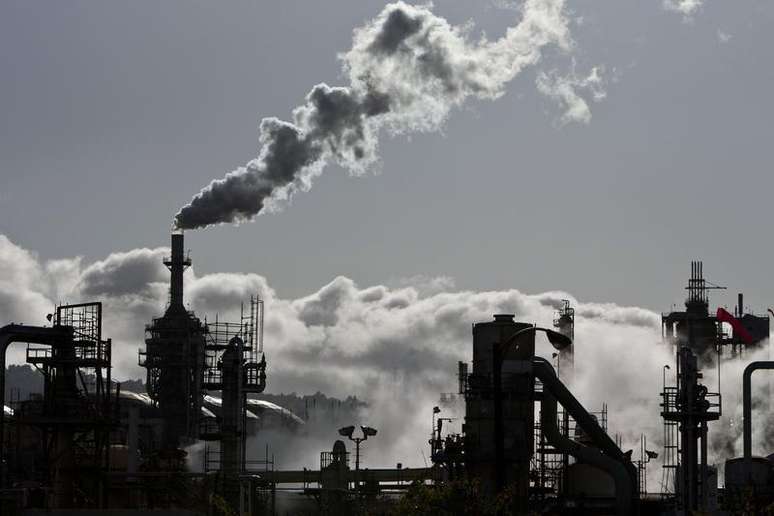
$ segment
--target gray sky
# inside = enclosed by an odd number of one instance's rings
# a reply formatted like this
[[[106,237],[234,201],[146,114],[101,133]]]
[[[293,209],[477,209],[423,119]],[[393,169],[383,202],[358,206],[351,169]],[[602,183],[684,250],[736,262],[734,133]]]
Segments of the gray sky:
[[[731,289],[713,300],[732,304],[735,291],[745,290],[748,304],[760,312],[773,301],[769,277],[771,164],[774,75],[774,4],[764,0],[708,1],[691,22],[663,9],[660,0],[572,0],[568,3],[582,23],[573,27],[578,72],[604,65],[608,98],[592,105],[591,124],[559,125],[561,110],[535,90],[536,71],[566,66],[568,56],[548,56],[539,69],[530,69],[509,85],[507,95],[495,102],[473,102],[453,114],[442,133],[382,139],[382,174],[355,178],[331,166],[310,192],[298,195],[284,213],[260,216],[254,223],[187,232],[197,270],[260,272],[285,297],[311,292],[341,273],[364,286],[416,275],[451,275],[461,289],[567,290],[579,298],[665,309],[681,299],[690,259],[703,258],[708,278]],[[315,83],[343,83],[337,54],[350,48],[352,29],[379,13],[384,2],[357,0],[238,2],[170,1],[158,2],[3,2],[0,18],[0,233],[45,259],[81,255],[92,261],[116,250],[167,245],[172,217],[201,187],[257,155],[257,122],[266,115],[286,118]],[[482,2],[437,0],[433,11],[453,23],[472,21],[492,38],[516,22],[516,13]]]

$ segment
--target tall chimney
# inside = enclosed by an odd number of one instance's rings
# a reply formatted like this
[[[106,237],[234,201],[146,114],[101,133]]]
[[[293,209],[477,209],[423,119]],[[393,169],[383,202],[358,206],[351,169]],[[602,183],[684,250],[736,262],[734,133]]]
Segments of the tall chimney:
[[[738,317],[740,318],[742,317],[744,312],[743,301],[743,293],[739,293],[738,296]]]
[[[183,308],[183,275],[184,271],[191,263],[190,259],[185,256],[184,249],[184,236],[182,232],[171,234],[171,257],[163,262],[169,269],[171,273],[170,286],[170,308],[174,308],[179,309]]]

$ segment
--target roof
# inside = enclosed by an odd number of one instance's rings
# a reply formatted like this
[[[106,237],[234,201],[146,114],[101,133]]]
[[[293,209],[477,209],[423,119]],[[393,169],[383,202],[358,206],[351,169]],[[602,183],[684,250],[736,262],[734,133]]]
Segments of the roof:
[[[304,420],[299,417],[290,410],[268,401],[256,399],[247,399],[248,406],[255,407],[259,409],[266,410],[276,413],[288,418],[301,425],[305,424]]]
[[[252,409],[247,411],[248,417],[259,418],[259,414],[265,411],[275,414],[292,421],[297,424],[301,425],[305,424],[304,420],[299,417],[288,409],[268,401],[255,399],[247,399],[248,408]],[[220,408],[222,405],[222,399],[209,395],[204,395],[204,402],[214,407]],[[255,414],[257,410],[258,415]]]

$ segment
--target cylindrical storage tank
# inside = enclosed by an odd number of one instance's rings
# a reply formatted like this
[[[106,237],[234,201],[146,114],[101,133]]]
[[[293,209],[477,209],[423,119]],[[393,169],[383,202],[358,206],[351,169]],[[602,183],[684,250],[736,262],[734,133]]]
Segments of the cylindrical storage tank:
[[[494,363],[495,346],[506,342],[519,331],[530,328],[532,324],[516,323],[512,314],[498,314],[492,321],[474,324],[473,329],[473,368],[468,380],[466,399],[465,431],[466,435],[466,465],[469,475],[479,480],[486,493],[494,493],[496,486],[496,456],[494,382],[495,378]],[[503,426],[503,459],[505,463],[504,485],[513,488],[526,499],[529,480],[529,463],[533,449],[534,415],[532,360],[534,356],[534,332],[528,332],[507,346],[502,355],[501,383]]]
[[[571,497],[582,498],[615,498],[615,484],[613,479],[608,473],[601,469],[591,465],[583,463],[576,463],[568,466],[567,471],[567,495]]]
[[[761,457],[752,457],[749,462],[742,457],[727,460],[725,464],[725,483],[726,489],[736,489],[748,487],[755,487],[759,488],[767,486],[772,482],[772,464],[768,459]]]
[[[113,471],[126,471],[127,469],[129,454],[129,450],[128,446],[119,444],[114,444],[110,446],[109,452],[110,468]]]
[[[473,374],[491,374],[493,363],[493,343],[503,341],[518,331],[532,326],[531,324],[514,322],[514,314],[496,314],[493,321],[473,324]],[[534,334],[528,334],[518,339],[520,352],[515,355],[511,353],[507,355],[510,359],[517,356],[531,358],[534,354]],[[513,351],[516,346],[510,346],[509,350]]]

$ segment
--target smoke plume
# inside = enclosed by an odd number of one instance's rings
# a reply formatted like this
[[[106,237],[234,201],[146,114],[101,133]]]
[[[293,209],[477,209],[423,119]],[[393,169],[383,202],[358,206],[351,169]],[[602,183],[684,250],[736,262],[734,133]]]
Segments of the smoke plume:
[[[377,17],[354,31],[352,48],[340,56],[349,86],[333,87],[323,83],[313,87],[302,105],[293,110],[292,122],[267,117],[260,122],[260,150],[256,159],[210,183],[175,215],[175,226],[182,229],[202,228],[209,225],[250,220],[263,211],[277,208],[278,201],[288,200],[295,192],[308,190],[327,162],[334,162],[355,174],[362,174],[377,162],[378,134],[382,128],[393,134],[436,130],[443,124],[452,109],[469,98],[496,99],[504,93],[506,84],[525,68],[538,62],[544,47],[551,45],[568,51],[572,44],[563,0],[526,0],[521,11],[522,19],[499,39],[472,41],[467,27],[456,27],[431,12],[430,7],[409,5],[401,1],[389,4]]]

